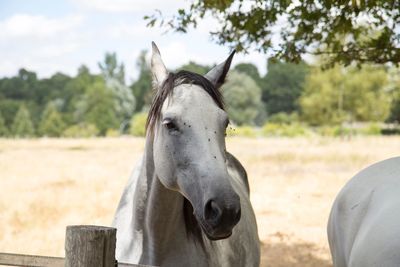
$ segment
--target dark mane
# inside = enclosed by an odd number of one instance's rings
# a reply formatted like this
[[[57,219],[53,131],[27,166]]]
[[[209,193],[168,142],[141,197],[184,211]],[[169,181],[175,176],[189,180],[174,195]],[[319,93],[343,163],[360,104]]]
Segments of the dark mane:
[[[222,94],[211,82],[201,75],[188,71],[182,70],[176,73],[170,73],[166,79],[160,87],[155,89],[156,92],[151,105],[146,124],[146,131],[153,135],[154,131],[154,127],[159,120],[162,106],[166,98],[171,95],[175,87],[182,84],[192,84],[197,85],[204,89],[212,98],[218,106],[219,108],[224,109]],[[183,208],[184,217],[187,235],[200,243],[200,244],[204,249],[204,242],[201,229],[193,213],[193,208],[190,202],[185,197]]]
[[[172,94],[174,88],[179,85],[184,84],[192,84],[197,85],[204,89],[212,98],[218,106],[222,109],[224,109],[223,99],[221,93],[211,82],[201,75],[188,71],[182,70],[176,73],[170,72],[165,80],[159,88],[155,88],[156,92],[151,105],[148,116],[146,124],[146,131],[152,133],[154,129],[155,124],[160,118],[161,108],[165,100],[168,96]]]

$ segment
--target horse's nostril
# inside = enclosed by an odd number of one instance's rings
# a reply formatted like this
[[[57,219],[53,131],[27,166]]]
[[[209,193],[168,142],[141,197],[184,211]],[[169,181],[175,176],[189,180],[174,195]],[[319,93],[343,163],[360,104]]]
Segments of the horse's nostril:
[[[206,221],[212,225],[217,225],[219,222],[221,218],[222,213],[221,209],[215,201],[211,200],[210,200],[206,203],[205,207],[204,216]]]

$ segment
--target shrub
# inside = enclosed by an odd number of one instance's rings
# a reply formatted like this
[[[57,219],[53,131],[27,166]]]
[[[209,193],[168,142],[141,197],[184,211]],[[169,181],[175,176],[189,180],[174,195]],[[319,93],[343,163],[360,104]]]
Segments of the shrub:
[[[299,117],[297,113],[291,113],[279,112],[268,117],[268,122],[272,123],[281,124],[290,124],[298,121],[299,119]]]
[[[250,126],[244,126],[232,127],[228,126],[228,128],[226,134],[229,137],[235,136],[250,137],[255,137],[257,136],[257,132],[256,129]]]
[[[118,130],[114,129],[108,129],[106,132],[106,137],[116,137],[120,136],[120,132]]]
[[[318,134],[322,136],[327,136],[332,137],[339,136],[341,131],[339,126],[323,126],[316,128],[317,135]]]
[[[400,135],[400,125],[396,124],[387,124],[389,125],[384,125],[381,130],[381,134],[384,135]]]
[[[98,135],[99,133],[99,131],[95,125],[91,124],[77,124],[79,125],[74,125],[68,128],[63,132],[63,136],[66,137],[74,138],[85,137],[93,137]]]
[[[142,112],[140,113],[135,114],[131,120],[130,125],[130,129],[129,131],[131,135],[135,136],[139,136],[144,137],[146,132],[145,129],[146,122],[147,118],[147,113]]]
[[[325,126],[317,128],[316,131],[319,135],[326,136],[337,137],[341,136],[364,135],[380,135],[382,132],[382,127],[377,123],[368,123],[370,124],[354,125],[345,125],[339,126],[341,125],[331,126]]]
[[[382,130],[380,125],[377,123],[369,123],[367,126],[361,129],[360,133],[366,135],[380,135]]]
[[[261,131],[264,136],[279,136],[288,137],[305,136],[310,134],[310,131],[305,127],[300,124],[297,123],[289,124],[288,124],[266,123],[263,127]]]

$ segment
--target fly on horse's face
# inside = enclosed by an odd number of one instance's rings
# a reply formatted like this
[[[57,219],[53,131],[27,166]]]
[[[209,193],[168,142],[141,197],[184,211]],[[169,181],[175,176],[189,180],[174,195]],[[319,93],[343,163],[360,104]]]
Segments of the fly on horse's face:
[[[232,54],[227,61],[217,66],[204,77],[191,73],[185,73],[191,75],[201,82],[189,84],[184,81],[179,84],[173,83],[170,93],[164,99],[157,115],[157,120],[153,121],[155,171],[162,184],[169,189],[180,192],[191,204],[196,218],[203,231],[209,239],[215,240],[229,237],[232,233],[232,229],[240,219],[241,209],[239,197],[233,189],[230,183],[226,163],[225,131],[229,122],[227,114],[222,107],[222,102],[218,102],[217,97],[221,95],[217,90],[224,80],[232,58]],[[165,68],[157,48],[153,46],[152,68],[154,77],[157,82],[158,90],[168,90],[166,80],[171,78]],[[216,93],[210,95],[210,91]]]

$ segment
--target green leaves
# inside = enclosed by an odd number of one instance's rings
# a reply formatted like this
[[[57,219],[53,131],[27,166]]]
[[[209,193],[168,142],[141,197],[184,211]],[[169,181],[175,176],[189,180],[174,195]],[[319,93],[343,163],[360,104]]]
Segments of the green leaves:
[[[9,135],[9,131],[5,123],[5,121],[1,113],[0,114],[0,137],[4,137]]]
[[[178,9],[174,16],[165,19],[160,10],[155,14],[145,17],[150,27],[156,26],[156,22],[160,22],[159,26],[181,32],[186,32],[206,16],[215,18],[219,23],[217,30],[209,33],[218,44],[227,45],[239,51],[247,52],[254,49],[286,61],[299,62],[304,55],[325,55],[325,66],[331,67],[336,63],[348,65],[354,62],[358,64],[367,63],[373,63],[382,64],[390,62],[396,64],[400,63],[400,34],[396,28],[400,23],[400,1],[320,1],[308,0],[295,2],[283,0],[274,1],[260,0],[254,1],[232,0],[210,0],[204,1],[194,0],[188,9]],[[378,32],[377,36],[370,38],[372,32]],[[281,38],[274,37],[274,32],[278,32]]]
[[[381,122],[386,120],[390,113],[391,102],[388,92],[386,91],[388,82],[387,77],[387,73],[382,69],[365,66],[361,69],[355,68],[341,68],[337,66],[324,72],[316,68],[306,80],[304,92],[300,99],[300,103],[302,112],[302,118],[307,122],[313,125],[341,124],[345,122],[364,121],[377,121]]]
[[[33,137],[35,133],[34,127],[32,122],[31,119],[29,111],[24,105],[21,105],[13,121],[13,123],[11,127],[11,132],[14,137],[20,138]]]
[[[62,117],[54,103],[50,102],[49,102],[46,107],[42,114],[42,115],[38,130],[39,130],[39,134],[43,136],[54,137],[60,137],[62,134],[66,126],[65,122],[64,122]]]
[[[243,73],[232,71],[229,75],[228,81],[223,85],[222,90],[228,113],[230,118],[235,124],[240,125],[246,124],[251,125],[255,123],[255,120],[260,111],[262,107],[261,96],[261,91],[254,80],[249,76]]]

